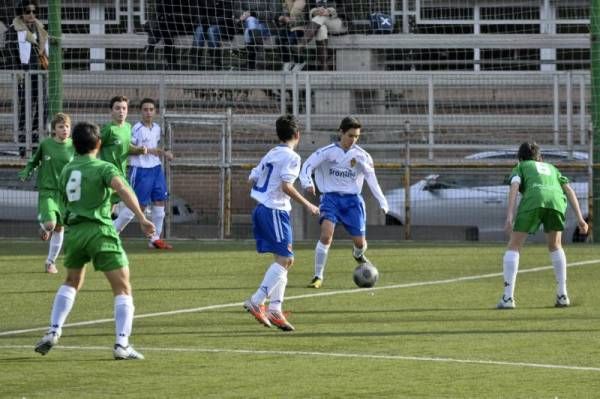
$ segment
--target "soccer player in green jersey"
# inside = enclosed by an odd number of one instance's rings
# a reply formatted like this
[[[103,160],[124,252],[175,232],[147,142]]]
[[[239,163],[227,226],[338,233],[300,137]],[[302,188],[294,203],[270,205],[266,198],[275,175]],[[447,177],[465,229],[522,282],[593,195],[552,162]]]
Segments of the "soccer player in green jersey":
[[[513,309],[516,305],[514,297],[515,282],[518,270],[520,250],[525,242],[528,235],[536,233],[543,224],[546,235],[547,243],[557,283],[555,307],[566,307],[570,305],[566,284],[566,257],[561,244],[562,231],[564,231],[567,200],[572,207],[577,218],[577,223],[582,234],[587,234],[588,226],[584,219],[575,193],[569,185],[568,179],[562,175],[556,167],[548,163],[542,162],[539,145],[525,142],[520,147],[518,151],[519,162],[512,171],[505,228],[510,235],[508,246],[503,259],[504,291],[502,298],[496,307],[500,309]],[[522,195],[514,221],[513,217],[519,191]]]
[[[119,171],[126,182],[128,157],[130,155],[146,154],[148,150],[144,147],[137,147],[131,144],[131,124],[126,121],[128,113],[128,107],[129,101],[126,96],[119,95],[110,99],[111,122],[104,125],[101,130],[101,137],[102,145],[99,154],[99,158],[116,166]],[[111,197],[112,204],[118,203],[118,197],[116,194]]]
[[[63,170],[60,177],[61,196],[64,211],[63,215],[66,227],[64,265],[67,269],[67,276],[65,282],[57,291],[52,308],[49,330],[35,347],[35,351],[44,355],[57,343],[66,319],[72,308],[76,295],[84,281],[86,263],[92,261],[95,270],[103,271],[111,286],[114,296],[114,310],[116,329],[116,341],[113,352],[114,359],[120,360],[143,359],[144,357],[129,345],[129,337],[132,327],[134,309],[127,257],[122,247],[120,239],[112,224],[110,196],[115,191],[123,201],[135,214],[145,235],[149,236],[154,233],[155,227],[144,215],[135,196],[122,177],[120,171],[113,165],[95,158],[101,144],[98,126],[88,122],[77,123],[73,130],[73,142],[77,155]]]
[[[56,259],[61,249],[63,241],[63,229],[61,225],[59,203],[59,176],[65,165],[73,159],[74,151],[70,136],[71,130],[71,121],[69,115],[62,113],[57,113],[51,123],[52,135],[41,143],[36,152],[26,166],[18,175],[22,181],[29,179],[37,168],[38,208],[38,220],[40,224],[40,237],[44,240],[50,239],[48,256],[44,268],[47,273],[56,274],[57,270],[55,265]]]

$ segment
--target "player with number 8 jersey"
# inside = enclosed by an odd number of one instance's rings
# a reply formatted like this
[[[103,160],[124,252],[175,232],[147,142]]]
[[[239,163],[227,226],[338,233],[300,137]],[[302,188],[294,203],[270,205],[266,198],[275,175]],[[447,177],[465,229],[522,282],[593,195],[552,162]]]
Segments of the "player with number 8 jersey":
[[[88,154],[76,156],[63,170],[61,177],[61,187],[67,187],[64,192],[65,214],[66,225],[71,226],[83,222],[94,222],[112,226],[110,197],[112,193],[110,182],[113,177],[122,175],[118,169],[113,165]]]
[[[88,122],[80,122],[73,128],[73,142],[77,155],[63,170],[60,177],[61,199],[64,205],[64,212],[67,228],[65,236],[65,246],[66,250],[64,264],[67,270],[67,276],[64,283],[57,291],[52,308],[49,329],[35,347],[36,352],[45,355],[58,343],[65,322],[74,304],[77,293],[83,284],[86,263],[92,261],[95,270],[103,272],[110,284],[114,297],[114,307],[116,340],[112,354],[116,360],[127,360],[144,359],[143,355],[133,349],[129,344],[129,338],[132,329],[134,309],[131,285],[129,278],[128,259],[110,217],[111,196],[114,191],[135,214],[145,235],[149,236],[155,233],[155,227],[145,216],[139,205],[134,193],[130,189],[115,166],[96,158],[101,143],[98,126]]]

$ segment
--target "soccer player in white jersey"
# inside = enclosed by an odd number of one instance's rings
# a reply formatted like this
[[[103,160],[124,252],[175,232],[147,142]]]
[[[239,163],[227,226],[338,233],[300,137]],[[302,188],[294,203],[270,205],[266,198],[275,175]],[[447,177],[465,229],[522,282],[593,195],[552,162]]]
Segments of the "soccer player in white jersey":
[[[253,230],[256,242],[257,253],[274,253],[274,261],[267,270],[258,289],[244,304],[244,308],[255,317],[257,321],[267,327],[273,325],[284,331],[293,331],[294,327],[288,322],[282,311],[288,271],[292,266],[294,259],[292,244],[292,230],[290,216],[292,198],[307,208],[311,214],[318,215],[319,209],[302,196],[293,186],[300,172],[301,158],[294,150],[300,139],[299,125],[295,117],[289,115],[279,116],[276,122],[276,131],[281,144],[271,149],[252,170],[249,177],[251,187],[251,197],[258,202],[252,214]],[[268,297],[269,301],[268,312],[265,312],[265,303]]]
[[[149,98],[144,98],[140,105],[142,116],[142,120],[133,126],[131,142],[134,146],[147,148],[147,154],[130,156],[130,166],[129,181],[137,197],[141,207],[145,210],[149,206],[151,206],[151,219],[156,228],[155,234],[150,239],[148,248],[163,249],[172,249],[172,246],[160,238],[165,216],[165,202],[168,198],[168,191],[160,157],[164,155],[169,160],[173,160],[173,154],[169,151],[160,148],[161,128],[154,120],[156,109],[156,104],[154,100]],[[123,207],[113,224],[119,234],[133,218],[135,214],[128,208]]]
[[[361,195],[363,183],[365,179],[384,213],[388,213],[388,203],[379,185],[375,172],[372,157],[363,149],[356,144],[360,136],[361,130],[361,123],[357,118],[349,116],[343,119],[339,127],[339,141],[318,149],[304,162],[300,175],[300,180],[303,188],[315,196],[315,187],[312,177],[314,171],[317,187],[322,194],[320,200],[320,238],[316,245],[315,256],[315,269],[314,276],[308,287],[313,288],[321,288],[329,249],[332,242],[335,228],[337,223],[341,223],[352,237],[353,243],[353,256],[358,263],[364,263],[368,261],[364,254],[367,248],[366,235],[366,213],[364,201]]]

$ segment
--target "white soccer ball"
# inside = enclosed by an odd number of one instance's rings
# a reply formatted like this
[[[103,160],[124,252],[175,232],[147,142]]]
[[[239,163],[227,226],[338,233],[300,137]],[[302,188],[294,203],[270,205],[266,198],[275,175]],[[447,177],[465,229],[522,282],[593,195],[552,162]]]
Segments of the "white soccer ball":
[[[375,285],[379,278],[379,274],[377,268],[373,264],[369,263],[360,263],[354,270],[353,275],[353,279],[356,285],[361,288],[369,288]]]

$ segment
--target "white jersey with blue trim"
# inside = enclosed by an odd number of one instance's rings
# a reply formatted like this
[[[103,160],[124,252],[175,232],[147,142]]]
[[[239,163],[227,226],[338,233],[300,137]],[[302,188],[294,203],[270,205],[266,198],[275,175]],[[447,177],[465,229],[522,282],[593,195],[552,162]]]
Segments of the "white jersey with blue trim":
[[[387,201],[380,187],[375,174],[373,159],[366,151],[357,145],[353,145],[350,149],[344,150],[337,142],[316,150],[304,163],[300,175],[300,180],[303,188],[314,187],[312,176],[314,172],[317,187],[323,193],[361,194],[364,181],[366,179],[371,191],[379,202],[382,209],[387,212],[388,206]]]
[[[300,170],[301,160],[299,155],[287,145],[279,145],[270,150],[261,160],[259,164],[251,171],[249,178],[255,182],[251,191],[251,197],[260,203],[269,208],[287,211],[291,211],[291,204],[290,197],[282,189],[282,183],[287,182],[293,184],[298,177]]]
[[[153,123],[152,127],[148,127],[141,122],[137,122],[132,129],[132,133],[131,144],[139,147],[143,146],[149,149],[159,148],[158,147],[161,137],[161,128],[157,123]],[[162,164],[159,156],[152,154],[147,154],[145,155],[134,155],[130,156],[129,161],[131,166],[146,168],[151,168]]]

